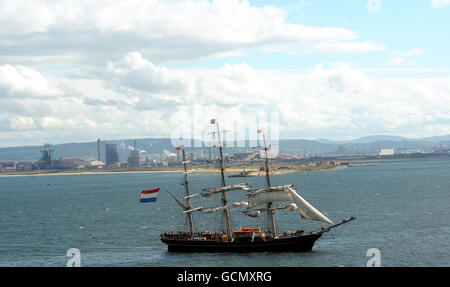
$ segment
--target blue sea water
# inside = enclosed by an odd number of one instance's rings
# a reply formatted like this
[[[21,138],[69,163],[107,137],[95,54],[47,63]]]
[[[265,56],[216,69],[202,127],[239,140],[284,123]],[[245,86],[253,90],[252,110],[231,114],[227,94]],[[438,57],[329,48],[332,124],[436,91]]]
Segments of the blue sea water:
[[[0,266],[65,266],[70,257],[65,254],[69,248],[79,248],[81,255],[81,266],[298,266],[364,266],[371,257],[366,255],[369,248],[379,248],[381,266],[450,266],[450,225],[449,218],[450,196],[450,159],[428,160],[389,161],[383,164],[371,166],[355,166],[344,169],[315,172],[305,172],[272,176],[272,185],[285,184],[294,184],[301,196],[336,223],[353,215],[358,219],[343,225],[326,234],[318,241],[311,252],[301,253],[197,254],[169,253],[166,246],[159,240],[159,234],[164,230],[185,228],[186,221],[179,207],[164,190],[169,190],[183,197],[182,173],[95,174],[0,177]],[[278,230],[318,229],[326,223],[302,220],[296,212],[278,211],[277,217]],[[220,182],[217,174],[195,174],[190,174],[191,192],[200,192],[201,188],[218,186]],[[251,218],[240,214],[238,210],[232,210],[234,230],[244,226],[260,226],[264,220]],[[157,203],[139,203],[139,197],[141,189],[161,187]],[[219,221],[220,216],[195,214],[198,229],[210,229]],[[247,182],[256,188],[264,185],[264,177],[227,178],[227,183]],[[204,200],[200,197],[193,199],[193,206],[214,206],[220,202],[218,196]],[[231,202],[245,200],[244,193],[240,191],[229,192]]]

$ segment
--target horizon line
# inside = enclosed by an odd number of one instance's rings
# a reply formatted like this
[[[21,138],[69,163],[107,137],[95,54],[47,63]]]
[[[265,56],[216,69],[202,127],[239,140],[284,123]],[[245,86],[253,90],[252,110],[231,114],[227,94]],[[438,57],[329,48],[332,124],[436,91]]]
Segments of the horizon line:
[[[450,136],[450,134],[439,135],[437,136],[415,137],[409,137],[393,135],[389,135],[375,134],[376,135],[361,136],[357,138],[347,139],[331,139],[323,137],[319,138],[279,138],[280,141],[298,140],[313,141],[319,142],[322,141],[329,141],[331,145],[333,142],[338,143],[343,143],[360,140],[360,139],[374,137],[388,137],[399,138],[406,141],[419,140],[425,140],[430,138],[443,137]],[[76,144],[97,143],[98,139],[91,141],[79,141],[81,142],[72,141],[54,144],[52,144],[46,141],[41,144],[29,145],[4,146],[0,146],[0,148],[5,148],[28,147],[40,147],[46,144],[49,144],[54,146],[58,145],[71,144]],[[133,138],[111,139],[100,139],[101,142],[122,141],[138,140],[155,139],[167,139],[171,140],[173,138],[167,137],[161,137],[155,136],[157,137]],[[258,138],[247,138],[244,140],[231,140],[234,142],[241,141],[258,140]],[[194,138],[189,139],[196,141],[209,142],[206,140]],[[180,138],[177,140],[183,140],[188,138]],[[374,140],[373,142],[380,141],[378,140]]]

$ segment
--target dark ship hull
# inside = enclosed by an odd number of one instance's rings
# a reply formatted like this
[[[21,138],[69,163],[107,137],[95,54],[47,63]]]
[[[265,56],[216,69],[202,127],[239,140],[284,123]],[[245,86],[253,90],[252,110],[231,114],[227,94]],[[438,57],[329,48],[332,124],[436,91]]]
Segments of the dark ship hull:
[[[254,175],[252,175],[248,172],[241,172],[237,174],[233,174],[228,176],[229,178],[236,177],[254,177]]]
[[[311,251],[315,242],[321,237],[322,232],[314,232],[314,233],[269,239],[264,241],[236,240],[232,242],[221,242],[220,240],[208,239],[188,239],[190,238],[180,239],[161,238],[162,242],[168,245],[168,251],[171,252],[300,252]]]

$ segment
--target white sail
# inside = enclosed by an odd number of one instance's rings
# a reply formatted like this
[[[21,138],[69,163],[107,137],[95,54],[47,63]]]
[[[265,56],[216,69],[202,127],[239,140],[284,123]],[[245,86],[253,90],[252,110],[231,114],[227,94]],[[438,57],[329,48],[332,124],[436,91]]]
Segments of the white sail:
[[[285,186],[282,188],[273,188],[274,191],[264,192],[259,192],[248,195],[248,209],[262,204],[266,204],[270,202],[285,201],[291,202],[296,204],[301,217],[305,219],[322,221],[330,224],[334,223],[326,217],[305,200],[301,196],[297,194],[296,190],[289,186]]]
[[[211,196],[211,195],[216,193],[225,192],[233,190],[244,190],[246,191],[250,189],[249,185],[246,183],[240,183],[242,184],[228,185],[229,186],[218,187],[203,189],[206,192],[202,193],[202,196],[206,197]]]
[[[240,202],[235,202],[235,203],[224,206],[221,206],[209,208],[203,208],[201,211],[201,212],[206,213],[211,213],[217,211],[221,211],[225,209],[229,209],[234,208],[241,207],[242,203]]]
[[[191,194],[193,195],[185,196],[184,199],[194,198],[193,197],[200,195],[198,194]]]
[[[183,211],[182,213],[191,213],[195,211],[202,211],[200,210],[204,209],[204,207],[197,207],[195,208]]]

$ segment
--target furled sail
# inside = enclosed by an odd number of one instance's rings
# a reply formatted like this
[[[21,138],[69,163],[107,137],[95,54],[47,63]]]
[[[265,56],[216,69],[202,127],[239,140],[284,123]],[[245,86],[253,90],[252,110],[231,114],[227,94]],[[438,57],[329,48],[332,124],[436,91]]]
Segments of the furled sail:
[[[279,187],[271,188],[270,191],[261,191],[248,194],[248,208],[252,208],[262,204],[266,204],[270,202],[285,201],[291,202],[296,204],[301,217],[305,219],[322,221],[330,224],[334,223],[326,217],[305,200],[290,186],[283,186]]]
[[[201,212],[206,213],[211,213],[217,211],[222,211],[220,210],[235,208],[243,206],[241,202],[236,202],[225,206],[221,206],[209,208],[205,208],[201,209]]]
[[[287,205],[274,207],[268,208],[263,208],[255,210],[248,210],[242,211],[242,213],[248,215],[246,216],[255,217],[259,217],[261,213],[262,212],[275,211],[273,210],[285,209],[289,211],[294,211],[298,209],[297,205],[294,203],[292,203]]]
[[[204,193],[202,193],[202,196],[207,197],[217,193],[230,191],[233,190],[243,190],[248,191],[250,188],[248,184],[246,183],[241,183],[239,184],[231,185],[220,187],[218,187],[203,189]]]

